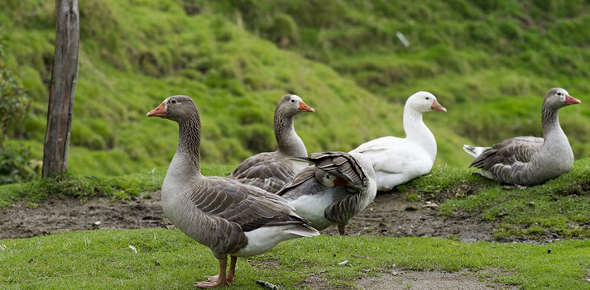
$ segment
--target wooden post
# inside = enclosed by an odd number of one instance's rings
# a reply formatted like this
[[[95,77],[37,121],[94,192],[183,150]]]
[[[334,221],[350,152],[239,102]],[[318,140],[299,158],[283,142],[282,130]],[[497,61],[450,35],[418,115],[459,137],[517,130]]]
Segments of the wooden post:
[[[56,0],[56,34],[54,60],[51,79],[46,132],[44,147],[42,177],[46,178],[66,171],[73,109],[73,103],[78,71],[79,27],[79,19],[78,0]]]

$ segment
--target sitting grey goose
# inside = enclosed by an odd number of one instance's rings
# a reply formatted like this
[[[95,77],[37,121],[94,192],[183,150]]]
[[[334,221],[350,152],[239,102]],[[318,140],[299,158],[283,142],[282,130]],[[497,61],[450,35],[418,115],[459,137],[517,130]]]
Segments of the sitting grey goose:
[[[157,107],[148,113],[148,117],[155,116],[179,122],[179,138],[177,150],[171,162],[162,186],[161,199],[163,210],[172,223],[187,235],[202,244],[209,247],[220,263],[220,275],[209,277],[209,282],[197,282],[194,287],[209,288],[226,285],[233,280],[237,257],[245,257],[261,254],[269,250],[282,241],[295,238],[316,236],[320,233],[310,226],[308,222],[297,215],[284,199],[253,186],[243,184],[235,180],[217,177],[204,177],[200,171],[200,146],[201,128],[198,108],[189,96],[170,96]],[[231,262],[229,271],[226,276],[227,256],[231,255]]]
[[[568,105],[581,103],[578,99],[571,97],[566,90],[559,88],[552,88],[544,98],[542,109],[542,120],[543,138],[529,136],[525,137],[517,137],[504,140],[490,147],[477,147],[464,145],[464,151],[476,158],[469,166],[481,169],[483,176],[506,184],[527,185],[534,185],[543,183],[571,170],[574,160],[574,156],[567,137],[560,126],[558,116],[558,110]]]
[[[289,159],[291,157],[303,157],[307,156],[307,151],[303,142],[294,130],[294,117],[301,112],[314,112],[314,109],[305,104],[298,95],[288,94],[282,97],[276,108],[274,116],[274,125],[275,137],[278,144],[278,150],[273,152],[266,152],[255,155],[244,160],[233,172],[229,177],[237,180],[243,183],[253,185],[272,193],[275,193],[292,180],[298,172],[308,165],[303,162],[299,162]]]
[[[291,183],[276,193],[288,200],[289,204],[293,206],[298,214],[310,222],[312,226],[318,230],[322,230],[336,223],[341,236],[345,234],[345,227],[349,220],[361,212],[374,200],[377,190],[377,185],[373,168],[369,160],[361,154],[357,153],[335,152],[325,152],[323,153],[314,153],[307,160],[313,162],[316,166],[309,166],[299,173]]]

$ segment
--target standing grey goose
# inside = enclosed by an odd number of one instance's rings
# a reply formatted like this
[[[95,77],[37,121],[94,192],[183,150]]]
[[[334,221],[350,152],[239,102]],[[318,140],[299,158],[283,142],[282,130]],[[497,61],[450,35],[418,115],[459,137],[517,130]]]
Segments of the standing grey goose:
[[[542,107],[542,122],[543,138],[529,136],[525,137],[516,137],[504,140],[490,147],[476,147],[464,144],[464,151],[476,158],[469,166],[481,169],[483,176],[506,184],[529,185],[541,184],[570,170],[573,166],[574,156],[567,137],[560,126],[558,116],[558,110],[568,105],[581,103],[578,99],[571,97],[566,90],[559,88],[552,88],[545,96]]]
[[[361,154],[341,152],[325,152],[323,153],[314,153],[307,160],[313,162],[316,166],[309,166],[299,173],[291,183],[280,190],[277,194],[285,198],[295,208],[297,213],[310,222],[312,226],[318,230],[322,230],[335,223],[341,235],[345,235],[345,227],[349,220],[364,210],[375,199],[377,188],[374,170],[369,160]]]
[[[243,184],[235,180],[217,177],[206,177],[201,174],[199,159],[201,128],[198,109],[190,97],[180,95],[169,97],[146,115],[149,117],[154,116],[176,121],[179,125],[179,138],[177,150],[171,162],[162,186],[161,199],[163,210],[172,223],[187,235],[202,244],[210,248],[220,264],[220,275],[209,277],[209,282],[197,282],[194,287],[209,288],[226,285],[233,280],[237,257],[245,257],[261,254],[269,250],[282,241],[295,238],[316,236],[320,233],[310,226],[308,222],[298,216],[283,198],[267,192],[256,187]],[[226,277],[227,255],[231,256],[230,268]]]
[[[303,157],[307,156],[307,151],[303,142],[294,130],[294,117],[301,112],[314,112],[314,109],[305,104],[298,95],[288,94],[282,97],[276,108],[274,116],[274,125],[275,137],[278,144],[278,150],[273,152],[266,152],[255,155],[244,160],[233,172],[229,177],[237,180],[243,183],[253,185],[272,193],[275,193],[292,180],[298,172],[308,165],[303,162],[299,162],[289,159],[289,157]]]

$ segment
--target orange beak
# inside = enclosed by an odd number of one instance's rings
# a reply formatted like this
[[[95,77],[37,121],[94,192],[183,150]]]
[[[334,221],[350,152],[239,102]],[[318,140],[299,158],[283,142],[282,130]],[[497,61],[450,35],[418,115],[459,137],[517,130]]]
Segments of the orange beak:
[[[146,116],[149,117],[155,116],[158,117],[166,117],[166,106],[165,102],[162,102],[159,106],[149,112],[148,112]]]
[[[431,107],[431,110],[435,111],[446,112],[447,112],[446,108],[442,107],[437,101],[438,100],[434,100],[434,101]]]
[[[298,110],[301,112],[305,111],[306,112],[314,112],[315,110],[311,107],[306,104],[302,101],[299,102]]]
[[[576,104],[580,104],[581,102],[580,100],[568,95],[566,95],[565,104],[567,105]]]

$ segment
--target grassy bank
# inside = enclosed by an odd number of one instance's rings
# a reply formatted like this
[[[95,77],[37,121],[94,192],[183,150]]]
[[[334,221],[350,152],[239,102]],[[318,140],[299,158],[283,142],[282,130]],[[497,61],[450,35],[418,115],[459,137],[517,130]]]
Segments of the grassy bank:
[[[310,285],[302,280],[313,276],[315,281],[314,289],[324,288],[355,289],[356,279],[363,277],[377,277],[391,272],[394,265],[398,269],[453,271],[468,269],[485,277],[491,275],[483,270],[494,270],[496,274],[492,280],[502,284],[517,285],[523,289],[587,289],[588,282],[584,281],[590,266],[590,241],[566,241],[544,245],[479,243],[462,243],[436,238],[388,238],[320,236],[316,238],[302,239],[284,242],[267,254],[247,259],[238,259],[237,274],[234,288],[245,289],[259,289],[254,280],[263,280],[278,285],[284,289],[300,289]],[[115,289],[190,289],[195,280],[218,273],[218,262],[211,254],[209,249],[196,243],[177,230],[151,229],[150,230],[84,231],[18,240],[0,240],[0,262],[4,265],[0,269],[0,283],[3,289]],[[337,265],[344,260],[350,261],[345,267]],[[130,246],[136,249],[136,254]]]
[[[203,160],[217,164],[236,163],[257,152],[275,149],[272,126],[274,108],[279,98],[287,92],[298,93],[317,113],[300,116],[295,126],[310,151],[349,150],[368,140],[387,135],[403,135],[401,113],[405,98],[419,90],[431,90],[448,110],[446,114],[427,113],[425,120],[436,135],[439,147],[437,165],[465,166],[470,158],[460,150],[463,143],[486,145],[514,135],[541,135],[540,114],[541,99],[550,87],[561,86],[583,101],[582,105],[565,108],[561,114],[561,123],[578,158],[590,156],[590,110],[585,104],[585,95],[589,93],[590,55],[586,47],[590,40],[584,25],[590,14],[590,6],[584,1],[465,1],[461,0],[414,2],[375,1],[364,3],[353,1],[322,3],[315,1],[123,1],[81,0],[80,5],[81,37],[79,77],[76,92],[69,170],[77,175],[115,175],[128,174],[166,165],[172,156],[177,133],[174,124],[145,118],[145,113],[171,94],[191,95],[203,113]],[[30,0],[9,0],[0,2],[0,30],[7,38],[7,64],[31,98],[31,109],[26,119],[10,131],[6,145],[23,144],[31,148],[33,157],[41,159],[54,38],[54,4]],[[410,47],[404,47],[395,35],[402,32],[410,42]]]

